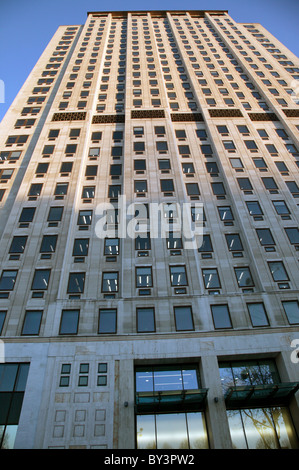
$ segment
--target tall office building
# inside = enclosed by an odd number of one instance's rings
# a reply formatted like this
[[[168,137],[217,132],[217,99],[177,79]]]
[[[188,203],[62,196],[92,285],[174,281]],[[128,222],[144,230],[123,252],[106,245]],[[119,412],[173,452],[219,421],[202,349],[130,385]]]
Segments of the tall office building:
[[[299,323],[298,284],[299,217],[298,152],[299,110],[295,92],[299,77],[299,59],[259,24],[238,24],[224,11],[134,11],[126,12],[89,12],[85,25],[60,26],[3,119],[0,132],[1,256],[0,299],[0,338],[4,356],[0,365],[0,446],[20,448],[178,449],[187,448],[298,448]]]

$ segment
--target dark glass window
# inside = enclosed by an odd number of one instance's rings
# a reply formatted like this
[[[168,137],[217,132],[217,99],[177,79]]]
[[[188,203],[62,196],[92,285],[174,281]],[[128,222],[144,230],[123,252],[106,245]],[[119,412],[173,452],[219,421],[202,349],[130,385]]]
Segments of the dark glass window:
[[[88,255],[89,243],[89,239],[87,238],[85,239],[76,239],[74,240],[73,251],[73,256],[86,256]]]
[[[49,269],[36,269],[34,275],[31,290],[47,290],[48,288],[49,281],[51,270]]]
[[[24,252],[28,236],[14,236],[9,251],[9,253],[22,253]]]
[[[85,273],[83,272],[79,272],[81,273],[71,273],[69,274],[69,278],[67,292],[70,293],[76,293],[80,294],[84,292],[85,277]]]
[[[267,245],[275,245],[275,242],[272,236],[270,229],[266,228],[264,229],[258,229],[256,230],[259,241],[262,246]]]
[[[174,286],[184,286],[188,285],[187,278],[186,270],[185,266],[170,266],[170,275],[171,285]]]
[[[79,316],[80,311],[78,310],[64,310],[62,311],[61,320],[59,334],[63,335],[64,334],[77,334],[78,330]]]
[[[39,333],[40,327],[43,311],[39,310],[27,310],[25,314],[25,316],[22,331],[22,335],[38,335]]]
[[[243,251],[243,246],[241,240],[240,235],[235,233],[236,234],[227,234],[225,235],[227,244],[229,251]]]
[[[255,327],[266,326],[269,324],[265,308],[263,303],[261,302],[259,303],[251,303],[247,304],[247,306],[252,324]]]
[[[254,283],[251,274],[250,269],[247,267],[237,267],[239,268],[234,268],[236,277],[237,278],[238,286],[242,288],[245,288],[254,286]]]
[[[233,328],[232,327],[228,305],[224,304],[222,305],[211,305],[211,309],[213,321],[214,323],[215,329],[229,328]]]
[[[105,272],[103,273],[102,282],[102,292],[107,293],[113,293],[118,292],[118,272]]]
[[[297,300],[291,300],[289,301],[283,301],[282,304],[287,317],[289,323],[292,324],[299,324],[299,305]]]
[[[116,333],[117,317],[117,309],[100,309],[99,312],[99,320],[98,333],[101,334],[107,334]]]
[[[137,332],[154,332],[155,330],[155,315],[154,308],[149,307],[147,308],[137,308],[136,310],[137,324]]]
[[[174,307],[174,312],[176,331],[183,331],[194,330],[193,316],[192,312],[192,308],[189,306],[177,306],[179,307]]]
[[[56,249],[57,240],[58,236],[56,235],[44,235],[42,241],[40,251],[42,253],[54,253]]]
[[[80,210],[79,212],[77,224],[80,225],[91,225],[92,219],[92,210]]]
[[[54,207],[50,207],[47,221],[48,221],[54,222],[61,221],[64,207],[60,206],[52,206]]]
[[[17,270],[3,270],[2,273],[0,280],[0,291],[9,291],[13,290],[15,285],[16,279],[18,272]]]
[[[136,286],[137,288],[144,287],[152,287],[153,284],[152,279],[152,268],[150,267],[137,267],[136,270]]]
[[[20,216],[19,220],[20,224],[22,222],[32,222],[36,209],[35,207],[29,207],[27,208],[23,208]]]

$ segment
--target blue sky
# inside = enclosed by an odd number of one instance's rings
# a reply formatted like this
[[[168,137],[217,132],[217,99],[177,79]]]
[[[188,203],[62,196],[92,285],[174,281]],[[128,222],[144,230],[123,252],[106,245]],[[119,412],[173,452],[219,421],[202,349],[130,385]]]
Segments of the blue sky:
[[[0,122],[1,120],[56,30],[61,25],[85,24],[87,11],[124,10],[150,10],[199,9],[203,10],[222,9],[227,10],[234,20],[238,22],[253,22],[260,23],[266,28],[294,53],[299,56],[298,28],[299,8],[299,0],[210,0],[202,1],[188,0],[184,2],[175,0],[146,0],[141,2],[136,0],[119,1],[115,0],[108,9],[107,3],[99,0],[52,0],[48,1],[38,0],[0,0],[0,79],[4,81],[5,87],[5,102],[0,104]]]

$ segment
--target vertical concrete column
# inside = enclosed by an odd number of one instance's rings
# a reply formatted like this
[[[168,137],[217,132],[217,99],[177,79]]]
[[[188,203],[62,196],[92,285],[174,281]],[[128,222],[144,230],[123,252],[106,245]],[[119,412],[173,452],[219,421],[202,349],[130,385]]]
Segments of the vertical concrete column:
[[[217,449],[225,449],[232,448],[232,444],[227,417],[225,404],[220,379],[218,363],[216,356],[204,356],[201,358],[200,369],[201,382],[203,388],[208,388],[207,404],[206,411],[207,424],[210,443],[210,447]]]
[[[125,359],[119,361],[118,394],[118,403],[115,402],[114,413],[118,413],[118,444],[114,443],[114,447],[120,449],[135,449],[135,432],[134,409],[135,397],[134,390],[135,392],[134,373],[134,365],[133,360]]]

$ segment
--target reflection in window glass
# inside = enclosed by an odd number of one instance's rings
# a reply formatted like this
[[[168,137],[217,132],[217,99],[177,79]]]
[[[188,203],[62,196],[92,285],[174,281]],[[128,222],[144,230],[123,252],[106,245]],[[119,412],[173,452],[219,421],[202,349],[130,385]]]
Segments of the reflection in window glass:
[[[294,430],[288,410],[283,407],[276,407],[272,408],[263,408],[236,410],[228,410],[227,414],[233,443],[233,447],[239,449],[243,448],[254,449],[286,449],[297,448],[297,441]]]
[[[192,412],[190,413],[177,413],[167,414],[145,415],[138,415],[136,427],[137,435],[137,449],[205,449],[209,448],[206,425],[203,412]]]

